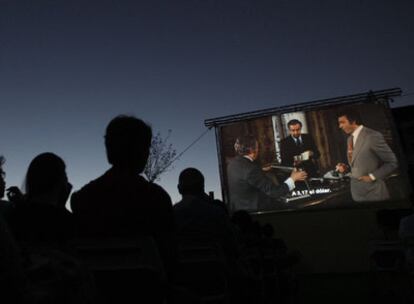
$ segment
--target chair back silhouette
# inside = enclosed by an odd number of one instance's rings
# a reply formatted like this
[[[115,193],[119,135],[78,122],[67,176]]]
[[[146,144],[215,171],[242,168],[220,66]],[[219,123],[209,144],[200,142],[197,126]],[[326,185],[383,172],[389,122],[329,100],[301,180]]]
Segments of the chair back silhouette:
[[[405,262],[405,268],[408,273],[412,276],[414,276],[414,236],[407,236],[403,238],[402,239],[402,244],[404,252]]]
[[[142,237],[120,238],[84,239],[78,239],[73,244],[80,259],[94,275],[100,299],[103,303],[163,303],[166,296],[166,277],[162,263],[156,244],[152,237],[143,236]]]
[[[399,271],[402,269],[404,261],[404,255],[403,248],[402,244],[400,240],[378,240],[370,242],[370,251],[371,265],[374,271],[385,271],[390,272]]]
[[[213,239],[199,235],[194,234],[179,237],[178,244],[178,267],[175,280],[175,283],[189,289],[192,292],[200,297],[201,303],[229,303],[229,280],[227,263],[221,246]]]

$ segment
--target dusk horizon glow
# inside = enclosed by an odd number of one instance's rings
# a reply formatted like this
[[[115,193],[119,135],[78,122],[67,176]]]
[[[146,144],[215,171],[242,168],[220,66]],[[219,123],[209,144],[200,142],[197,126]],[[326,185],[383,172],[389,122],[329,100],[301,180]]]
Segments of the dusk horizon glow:
[[[205,130],[204,120],[211,118],[326,98],[397,87],[403,89],[403,96],[395,99],[391,107],[414,105],[414,41],[412,37],[414,3],[409,1],[360,1],[356,3],[315,1],[227,1],[182,1],[175,3],[159,0],[144,4],[128,1],[35,1],[2,0],[0,4],[0,127],[2,131],[0,155],[5,155],[6,186],[21,186],[29,163],[40,152],[54,152],[66,161],[69,180],[77,190],[109,169],[105,153],[103,137],[108,122],[118,114],[135,115],[152,125],[154,135],[159,131],[164,135],[171,129],[170,141],[179,154]],[[221,192],[215,136],[213,128],[195,145],[185,153],[159,181],[175,202],[181,198],[176,188],[179,173],[186,167],[196,167],[205,175],[206,191],[214,191],[217,198],[221,198]]]

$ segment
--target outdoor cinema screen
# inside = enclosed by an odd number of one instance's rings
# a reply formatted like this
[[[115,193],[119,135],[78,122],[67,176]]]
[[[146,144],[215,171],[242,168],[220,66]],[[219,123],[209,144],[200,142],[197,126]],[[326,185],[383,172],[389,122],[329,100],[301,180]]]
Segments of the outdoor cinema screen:
[[[309,107],[291,112],[275,112],[258,117],[241,120],[220,126],[219,134],[222,180],[224,196],[232,211],[242,210],[255,211],[295,210],[363,206],[376,206],[379,202],[392,205],[395,201],[402,201],[409,195],[408,184],[398,137],[393,124],[391,110],[386,102],[368,103],[358,103]],[[303,181],[303,175],[302,171],[306,172],[307,177]]]

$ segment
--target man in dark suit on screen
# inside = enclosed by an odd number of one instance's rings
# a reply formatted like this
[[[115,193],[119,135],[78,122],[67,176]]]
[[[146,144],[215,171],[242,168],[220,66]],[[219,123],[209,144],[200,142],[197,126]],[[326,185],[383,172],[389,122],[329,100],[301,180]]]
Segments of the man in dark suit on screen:
[[[292,119],[287,124],[289,131],[290,135],[282,140],[280,144],[281,154],[281,165],[293,167],[291,166],[297,165],[294,161],[294,156],[298,156],[305,152],[308,152],[309,159],[303,161],[299,164],[306,171],[310,177],[314,177],[318,175],[318,169],[316,164],[316,160],[321,156],[312,137],[308,134],[302,133],[302,122],[296,119]]]
[[[295,188],[295,182],[305,180],[307,176],[306,171],[298,171],[294,170],[286,181],[280,185],[275,184],[270,178],[265,175],[261,167],[257,164],[256,160],[259,154],[259,145],[255,137],[248,135],[237,138],[235,149],[238,155],[229,162],[227,169],[228,182],[230,202],[233,211],[238,210],[242,210],[255,211],[260,210],[273,209],[278,205],[273,201],[288,193]]]

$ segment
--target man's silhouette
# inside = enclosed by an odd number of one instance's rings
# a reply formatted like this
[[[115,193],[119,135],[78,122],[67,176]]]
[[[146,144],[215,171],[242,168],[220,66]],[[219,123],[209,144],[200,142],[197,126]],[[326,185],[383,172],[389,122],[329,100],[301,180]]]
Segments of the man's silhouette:
[[[72,195],[71,202],[71,208],[78,221],[78,228],[80,237],[126,237],[140,235],[148,235],[154,237],[167,269],[173,264],[174,254],[172,240],[174,228],[172,204],[168,193],[162,188],[154,183],[150,183],[141,176],[147,161],[152,137],[152,130],[146,123],[137,118],[129,116],[117,116],[109,124],[106,130],[105,143],[107,158],[112,167],[100,177],[94,180]]]
[[[3,166],[5,162],[5,158],[1,154],[0,157],[0,216],[4,217],[5,221],[6,219],[7,221],[10,214],[13,209],[12,203],[8,201],[3,200],[6,190],[6,183],[5,178],[6,174],[4,170],[3,171]]]
[[[2,199],[5,193],[5,189],[6,185],[5,180],[5,172],[4,172],[2,167],[5,161],[3,156],[0,155],[0,199]]]
[[[178,188],[179,192],[182,196],[182,200],[174,205],[174,213],[177,227],[177,231],[179,235],[195,234],[201,237],[207,237],[213,239],[221,245],[228,259],[233,259],[237,258],[238,252],[238,246],[235,233],[231,224],[230,220],[225,211],[222,207],[214,203],[212,199],[205,193],[204,177],[200,171],[194,168],[188,168],[180,172]]]

